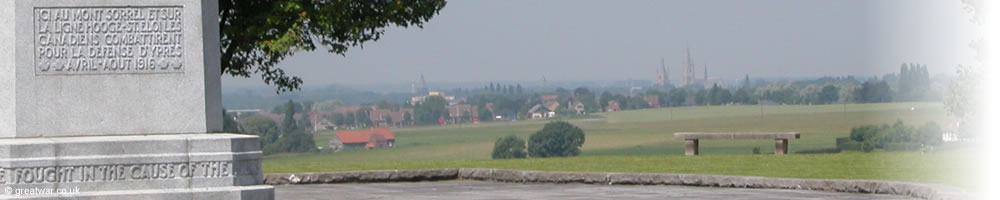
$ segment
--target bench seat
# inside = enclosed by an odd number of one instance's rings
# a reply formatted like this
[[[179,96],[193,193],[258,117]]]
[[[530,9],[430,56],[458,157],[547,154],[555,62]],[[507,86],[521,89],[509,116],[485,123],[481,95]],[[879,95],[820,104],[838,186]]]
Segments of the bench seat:
[[[676,139],[683,139],[685,142],[685,155],[691,156],[699,154],[698,148],[700,139],[771,139],[775,140],[775,154],[778,155],[788,154],[788,140],[801,138],[799,132],[678,132],[673,134]]]

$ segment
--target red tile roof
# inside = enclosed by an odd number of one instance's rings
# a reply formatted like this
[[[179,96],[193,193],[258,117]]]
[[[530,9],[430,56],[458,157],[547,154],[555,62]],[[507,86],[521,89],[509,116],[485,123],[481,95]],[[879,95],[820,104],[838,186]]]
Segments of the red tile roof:
[[[374,143],[373,140],[377,138],[381,138],[387,140],[394,140],[394,136],[392,132],[389,128],[373,128],[368,130],[353,130],[337,131],[336,134],[337,137],[341,142],[346,144],[351,143]]]
[[[340,106],[336,108],[334,112],[341,113],[356,112],[361,109],[361,108],[362,107],[354,105],[356,106]]]
[[[337,138],[344,144],[353,143],[368,143],[370,136],[369,130],[355,130],[353,131],[337,131],[336,134]]]
[[[546,95],[541,97],[542,101],[553,101],[558,100],[559,96],[557,95]]]
[[[389,128],[373,128],[371,132],[377,135],[379,135],[383,138],[387,140],[394,140],[394,136],[392,132]]]

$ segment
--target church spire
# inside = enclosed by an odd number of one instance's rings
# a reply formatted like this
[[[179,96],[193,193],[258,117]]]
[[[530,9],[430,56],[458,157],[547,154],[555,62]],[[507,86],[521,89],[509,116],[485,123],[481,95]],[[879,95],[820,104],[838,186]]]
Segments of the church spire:
[[[704,76],[703,78],[706,82],[708,79],[708,69],[707,64],[708,63],[704,64]]]

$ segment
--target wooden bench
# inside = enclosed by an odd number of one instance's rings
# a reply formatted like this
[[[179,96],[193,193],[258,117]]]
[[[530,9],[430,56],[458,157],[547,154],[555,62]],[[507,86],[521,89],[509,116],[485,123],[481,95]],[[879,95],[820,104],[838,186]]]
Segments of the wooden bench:
[[[699,132],[679,132],[674,134],[675,139],[683,139],[685,142],[685,155],[689,156],[698,155],[699,141],[701,139],[775,139],[775,155],[783,155],[788,153],[788,139],[798,139],[801,135],[796,132],[719,132],[715,133]]]

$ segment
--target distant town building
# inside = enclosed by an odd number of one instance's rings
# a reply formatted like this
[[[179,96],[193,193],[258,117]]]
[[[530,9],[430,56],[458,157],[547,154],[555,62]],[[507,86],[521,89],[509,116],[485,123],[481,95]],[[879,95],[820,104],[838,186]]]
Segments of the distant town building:
[[[419,103],[421,103],[426,100],[426,98],[433,96],[439,96],[446,100],[448,104],[449,105],[453,105],[458,104],[466,100],[466,98],[464,97],[460,97],[450,96],[446,95],[443,91],[430,91],[426,93],[424,93],[428,95],[417,96],[411,97],[410,105],[415,105]]]
[[[314,127],[310,127],[313,132],[317,132],[327,130],[332,130],[336,128],[336,125],[326,117],[333,113],[331,112],[310,112],[308,119]]]
[[[478,107],[467,104],[456,104],[452,105],[445,106],[449,113],[450,121],[453,123],[457,123],[462,122],[471,121],[478,118]]]
[[[420,78],[421,79],[417,82],[412,84],[411,87],[412,93],[417,94],[427,94],[429,91],[425,80],[423,75],[421,73]]]
[[[695,65],[690,52],[690,48],[688,48],[687,50],[686,48],[686,53],[684,62],[682,65],[682,70],[681,85],[684,86],[690,85],[695,83],[695,78],[694,71]]]
[[[530,118],[533,119],[539,119],[550,118],[555,116],[555,111],[553,110],[549,110],[541,104],[537,104],[530,109],[529,109],[528,113]]]
[[[544,95],[546,96],[541,96],[541,99],[543,103],[546,102],[554,101],[558,101],[559,96],[557,95]]]
[[[945,125],[942,130],[942,141],[945,142],[949,142],[964,141],[965,138],[960,137],[959,132],[961,125],[961,121],[956,119],[952,119],[950,123],[945,124]]]
[[[682,67],[681,87],[693,86],[700,86],[703,88],[710,88],[714,85],[719,85],[720,87],[724,87],[723,82],[720,78],[713,78],[709,76],[707,64],[703,64],[703,75],[701,79],[697,79],[695,76],[695,64],[690,52],[689,47],[686,52],[685,59]]]
[[[543,75],[540,81],[539,85],[540,91],[545,91],[547,86],[546,79],[544,75]]]
[[[362,107],[357,105],[354,105],[350,106],[339,106],[335,108],[334,112],[344,114],[353,114],[360,110],[361,108]]]
[[[571,100],[567,103],[567,107],[568,109],[576,112],[576,114],[586,114],[585,107],[585,105],[575,97],[574,97],[570,99]]]
[[[661,107],[661,106],[659,102],[659,97],[660,96],[651,94],[643,97],[643,100],[648,104],[650,108],[657,108]]]
[[[661,87],[669,85],[669,73],[666,67],[665,66],[665,62],[661,57],[661,66],[662,67],[657,70],[657,75],[655,83],[656,85]]]
[[[371,111],[369,117],[376,127],[397,127],[407,125],[413,125],[413,108],[400,108],[395,110],[381,109],[376,108]],[[408,112],[412,118],[406,121],[405,116]]]
[[[608,101],[608,103],[606,107],[605,108],[605,112],[613,112],[620,111],[621,109],[620,103],[616,100],[610,100],[612,101]]]

